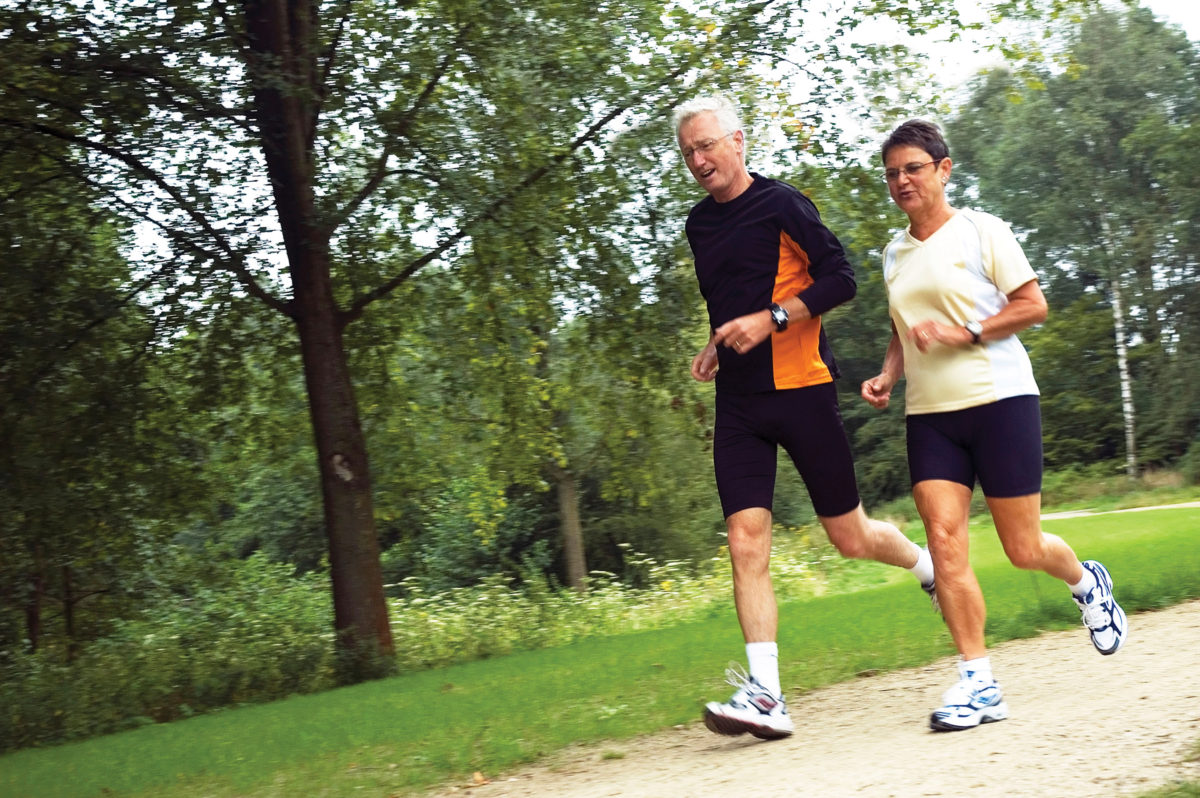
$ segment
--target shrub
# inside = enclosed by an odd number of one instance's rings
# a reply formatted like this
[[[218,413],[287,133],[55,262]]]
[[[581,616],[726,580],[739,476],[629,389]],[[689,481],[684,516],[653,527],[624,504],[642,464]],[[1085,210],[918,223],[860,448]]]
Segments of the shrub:
[[[1179,470],[1186,485],[1200,485],[1200,436],[1197,436],[1192,442],[1179,463]]]
[[[230,561],[223,571],[223,583],[195,588],[184,595],[166,590],[139,619],[116,622],[114,633],[90,644],[76,661],[67,665],[52,650],[32,654],[10,651],[0,652],[0,704],[7,710],[0,714],[0,750],[78,739],[152,722],[168,721],[225,706],[262,701],[329,688],[335,684],[332,618],[327,582],[315,577],[293,578],[291,566],[270,563],[258,554],[243,561]]]

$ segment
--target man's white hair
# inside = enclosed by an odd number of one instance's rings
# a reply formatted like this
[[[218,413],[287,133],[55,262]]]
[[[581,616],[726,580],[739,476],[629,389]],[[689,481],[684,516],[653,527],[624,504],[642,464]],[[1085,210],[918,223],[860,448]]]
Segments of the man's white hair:
[[[728,134],[743,130],[737,109],[729,99],[721,95],[707,95],[688,100],[676,107],[673,114],[674,129],[677,139],[681,126],[688,120],[702,113],[714,113],[723,133]]]

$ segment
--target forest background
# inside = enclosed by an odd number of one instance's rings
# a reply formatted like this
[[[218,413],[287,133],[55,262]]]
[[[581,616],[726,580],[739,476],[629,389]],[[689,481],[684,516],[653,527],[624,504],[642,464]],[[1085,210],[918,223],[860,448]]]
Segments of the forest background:
[[[1052,304],[1049,321],[1024,335],[1042,391],[1049,503],[1082,500],[1111,482],[1200,481],[1200,232],[1200,87],[1197,44],[1134,4],[997,2],[975,23],[946,0],[820,4],[491,2],[51,2],[2,0],[0,229],[6,254],[0,319],[0,750],[48,743],[408,670],[659,622],[728,597],[720,514],[711,477],[711,387],[692,382],[686,367],[708,332],[681,223],[699,195],[673,145],[669,110],[698,91],[723,90],[741,101],[749,129],[751,167],[804,189],[847,248],[859,276],[858,298],[825,318],[841,370],[842,408],[867,508],[910,520],[900,403],[881,415],[857,400],[858,383],[877,372],[889,329],[877,253],[904,221],[889,201],[874,148],[886,130],[918,109],[945,125],[955,161],[952,202],[996,213],[1016,228]],[[839,579],[799,482],[781,467],[776,510],[785,570]],[[930,76],[922,42],[989,35],[1004,63],[959,89]]]

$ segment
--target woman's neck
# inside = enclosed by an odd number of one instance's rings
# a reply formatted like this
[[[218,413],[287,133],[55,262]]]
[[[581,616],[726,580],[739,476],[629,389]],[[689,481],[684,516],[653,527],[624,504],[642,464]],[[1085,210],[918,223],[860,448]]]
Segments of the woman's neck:
[[[947,203],[943,203],[940,206],[919,217],[910,217],[909,233],[918,240],[923,241],[929,238],[955,214],[955,209]]]

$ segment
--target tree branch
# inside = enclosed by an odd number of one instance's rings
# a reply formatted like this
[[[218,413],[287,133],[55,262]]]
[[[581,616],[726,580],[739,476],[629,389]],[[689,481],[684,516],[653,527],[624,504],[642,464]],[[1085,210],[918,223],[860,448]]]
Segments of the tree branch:
[[[472,22],[460,30],[454,42],[417,98],[399,120],[392,138],[397,139],[406,137],[416,115],[427,103],[432,96],[437,86],[449,71],[458,56],[459,46],[473,26]],[[387,170],[387,164],[394,152],[393,148],[389,145],[384,147],[377,160],[372,175],[346,206],[329,223],[325,232],[329,235],[348,220],[377,189],[387,177],[396,172]]]
[[[344,324],[359,318],[368,305],[392,292],[422,268],[469,235],[470,230],[485,220],[494,219],[499,211],[565,161],[586,144],[594,140],[610,123],[643,100],[652,90],[648,88],[636,94],[624,104],[614,107],[573,140],[565,149],[531,172],[511,188],[496,198],[481,212],[461,225],[457,231],[431,251],[409,264],[396,275],[371,291],[355,299],[342,315]],[[669,83],[677,80],[694,67],[690,61],[672,70],[660,83]]]
[[[343,6],[341,11],[338,15],[336,30],[325,53],[323,68],[319,78],[314,78],[312,89],[315,99],[312,109],[307,140],[310,151],[314,148],[320,113],[328,97],[329,83],[334,67],[336,54],[351,15],[354,0],[343,0]]]
[[[103,155],[124,165],[136,174],[147,179],[173,199],[178,207],[209,236],[225,257],[219,260],[225,270],[232,272],[251,295],[278,311],[288,316],[292,315],[290,304],[274,296],[259,284],[252,273],[245,267],[242,255],[234,250],[224,238],[194,206],[172,185],[160,174],[136,157],[112,146],[45,125],[16,119],[0,117],[0,125],[68,142]]]

